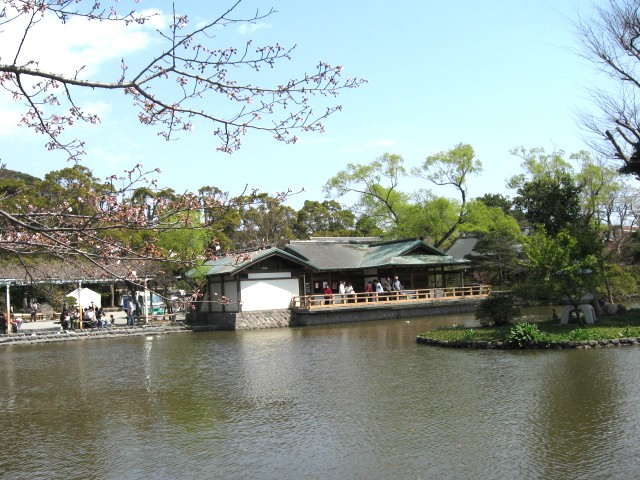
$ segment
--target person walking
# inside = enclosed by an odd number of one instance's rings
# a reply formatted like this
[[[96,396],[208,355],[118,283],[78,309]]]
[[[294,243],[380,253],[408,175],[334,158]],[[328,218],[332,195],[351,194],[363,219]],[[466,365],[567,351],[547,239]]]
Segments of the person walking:
[[[129,300],[127,310],[127,326],[134,326],[135,324],[135,307],[133,303],[133,301]]]

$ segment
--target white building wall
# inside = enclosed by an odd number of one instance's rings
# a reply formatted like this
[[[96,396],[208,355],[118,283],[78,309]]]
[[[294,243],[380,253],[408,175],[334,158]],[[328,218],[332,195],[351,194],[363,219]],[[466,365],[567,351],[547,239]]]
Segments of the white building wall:
[[[242,311],[246,312],[250,311],[288,309],[292,296],[299,295],[299,287],[297,278],[272,278],[270,279],[256,279],[242,280],[241,285]]]

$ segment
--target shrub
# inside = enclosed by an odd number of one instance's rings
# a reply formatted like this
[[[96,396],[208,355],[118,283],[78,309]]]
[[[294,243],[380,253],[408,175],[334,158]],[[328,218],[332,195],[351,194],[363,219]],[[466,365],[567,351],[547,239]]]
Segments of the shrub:
[[[536,324],[526,323],[518,323],[512,327],[506,338],[507,342],[521,347],[535,341],[541,341],[545,339],[545,333],[539,330],[538,326]]]
[[[460,340],[469,341],[473,341],[476,337],[476,331],[472,329],[468,329],[468,330],[463,331],[460,336]]]
[[[577,328],[569,333],[569,340],[574,341],[581,341],[598,340],[602,338],[602,335],[601,335],[595,331],[591,330],[587,328]]]
[[[499,295],[491,295],[479,303],[475,312],[475,318],[480,321],[480,324],[484,326],[492,325],[501,326],[511,323],[514,319],[520,315],[520,310],[516,305],[512,296],[503,294]]]

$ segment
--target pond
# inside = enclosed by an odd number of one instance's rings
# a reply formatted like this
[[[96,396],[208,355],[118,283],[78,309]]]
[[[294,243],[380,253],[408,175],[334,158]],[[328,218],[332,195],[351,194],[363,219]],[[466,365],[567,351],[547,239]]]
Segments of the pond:
[[[640,347],[559,351],[502,351],[452,350],[416,344],[417,333],[451,323],[474,323],[471,316],[443,316],[432,318],[240,332],[216,332],[84,341],[56,344],[13,346],[0,349],[0,436],[5,452],[0,461],[0,478],[157,479],[192,478],[243,479],[590,478],[636,478],[640,462],[640,381]]]

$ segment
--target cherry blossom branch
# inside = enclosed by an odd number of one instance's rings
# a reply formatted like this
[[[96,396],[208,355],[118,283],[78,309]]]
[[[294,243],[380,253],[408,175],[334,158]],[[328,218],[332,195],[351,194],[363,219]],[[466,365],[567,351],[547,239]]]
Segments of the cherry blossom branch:
[[[251,40],[242,47],[213,48],[216,29],[236,24],[257,22],[275,13],[273,9],[244,18],[231,18],[232,14],[243,1],[238,0],[212,21],[189,31],[188,16],[177,14],[174,9],[168,32],[157,30],[158,37],[169,45],[136,69],[122,61],[118,80],[80,78],[81,68],[73,75],[39,69],[39,58],[29,58],[20,62],[25,41],[39,23],[53,15],[64,24],[72,17],[81,17],[91,21],[105,21],[144,25],[151,17],[133,11],[120,16],[114,7],[104,9],[99,1],[87,2],[72,0],[0,0],[0,5],[4,5],[4,22],[9,23],[24,15],[30,15],[12,63],[0,63],[0,86],[17,101],[23,101],[28,109],[21,123],[49,137],[47,149],[66,151],[70,159],[78,161],[85,153],[82,139],[62,140],[65,130],[77,122],[100,123],[99,117],[80,108],[73,98],[82,89],[120,91],[131,97],[141,124],[160,127],[158,134],[168,140],[180,132],[191,131],[195,120],[211,125],[221,151],[230,153],[240,148],[242,137],[250,130],[271,133],[276,140],[292,143],[297,141],[297,132],[324,132],[323,120],[341,110],[341,105],[316,106],[318,98],[337,96],[341,90],[359,87],[365,80],[357,78],[342,78],[342,67],[319,61],[314,72],[273,85],[248,82],[247,73],[258,74],[263,67],[273,69],[282,61],[290,60],[295,47],[287,49],[278,44],[253,48]],[[231,76],[239,72],[245,72],[244,76]]]

